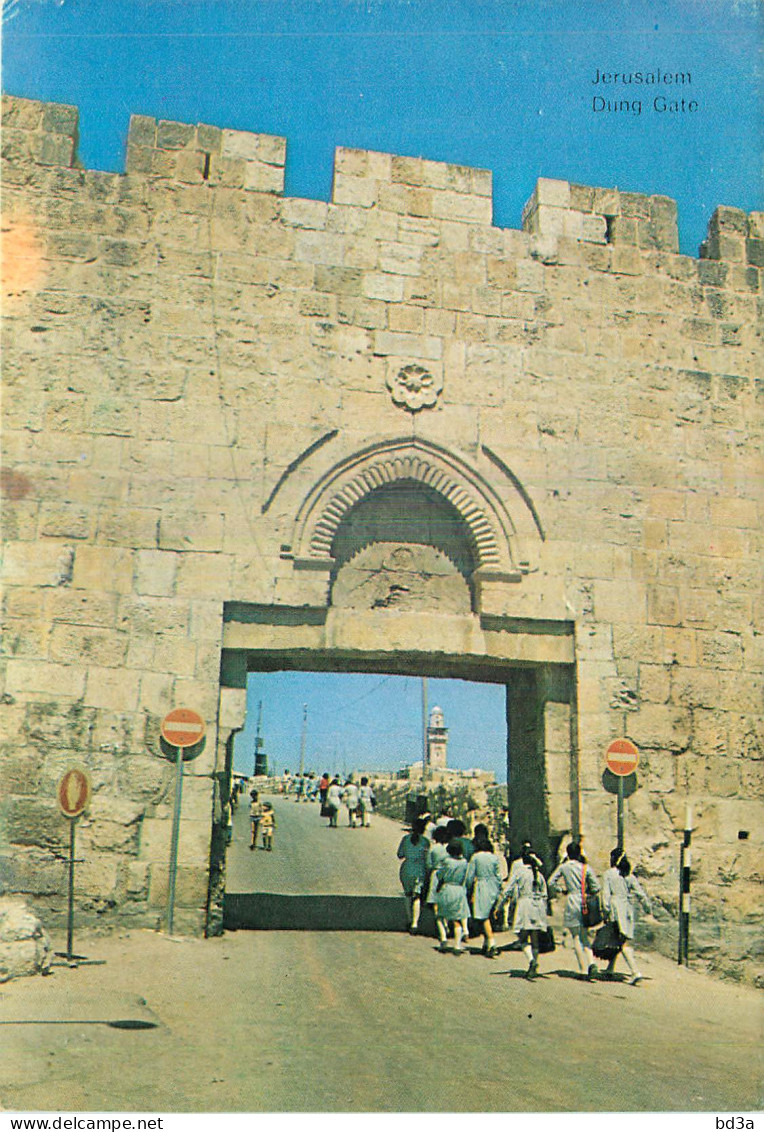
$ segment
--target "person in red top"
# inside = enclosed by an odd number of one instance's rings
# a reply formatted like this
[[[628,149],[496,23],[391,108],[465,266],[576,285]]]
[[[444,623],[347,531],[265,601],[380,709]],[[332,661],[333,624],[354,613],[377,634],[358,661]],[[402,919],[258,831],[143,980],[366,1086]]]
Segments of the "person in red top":
[[[325,808],[327,793],[330,782],[329,773],[324,771],[319,781],[319,798],[322,816],[325,816]]]

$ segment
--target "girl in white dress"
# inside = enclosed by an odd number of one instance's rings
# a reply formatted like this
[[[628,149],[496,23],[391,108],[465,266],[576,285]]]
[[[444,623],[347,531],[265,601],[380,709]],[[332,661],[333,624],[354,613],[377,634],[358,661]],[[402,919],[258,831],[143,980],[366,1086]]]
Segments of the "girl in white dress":
[[[632,944],[635,932],[635,919],[632,897],[636,898],[647,913],[651,913],[650,901],[639,882],[631,873],[631,865],[623,849],[617,848],[610,853],[611,868],[604,874],[602,894],[603,908],[606,918],[615,924],[619,933],[620,949],[630,970],[631,977],[628,981],[630,985],[637,985],[643,977],[638,968]],[[606,974],[613,974],[617,955],[610,960]]]
[[[591,948],[588,929],[583,921],[582,902],[582,884],[588,896],[599,892],[599,883],[593,871],[589,869],[579,842],[570,842],[566,850],[566,858],[549,877],[549,888],[553,895],[561,890],[567,895],[563,919],[564,927],[570,931],[580,972],[593,981],[597,976],[597,969]]]
[[[547,885],[542,873],[542,863],[529,847],[523,851],[522,859],[514,862],[508,887],[510,896],[515,902],[513,929],[518,936],[523,946],[523,951],[530,963],[525,976],[532,980],[538,973],[539,933],[547,930]]]

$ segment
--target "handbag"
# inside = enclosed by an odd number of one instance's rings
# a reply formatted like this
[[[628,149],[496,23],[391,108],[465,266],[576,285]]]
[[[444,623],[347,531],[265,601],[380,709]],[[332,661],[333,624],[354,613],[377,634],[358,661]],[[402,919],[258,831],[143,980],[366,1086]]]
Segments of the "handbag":
[[[548,927],[544,930],[538,932],[538,950],[540,954],[546,954],[554,951],[556,946],[552,927]]]
[[[600,902],[599,895],[595,893],[587,896],[586,889],[586,865],[582,870],[581,887],[582,909],[582,917],[584,925],[588,927],[594,927],[601,923],[603,919]]]
[[[592,950],[595,957],[609,961],[615,958],[621,949],[622,938],[616,922],[610,921],[602,925],[595,934]]]

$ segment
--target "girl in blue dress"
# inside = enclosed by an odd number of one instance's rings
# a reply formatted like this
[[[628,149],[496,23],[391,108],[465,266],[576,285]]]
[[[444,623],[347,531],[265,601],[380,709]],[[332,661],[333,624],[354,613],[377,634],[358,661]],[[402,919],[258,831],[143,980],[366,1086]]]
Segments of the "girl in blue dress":
[[[466,891],[466,882],[468,863],[463,854],[463,847],[459,839],[452,839],[448,844],[445,858],[438,868],[435,912],[441,952],[447,951],[447,931],[449,921],[454,923],[454,954],[460,955],[464,953],[463,940],[468,939],[468,927],[469,907]]]
[[[409,931],[412,935],[417,932],[421,906],[421,898],[427,874],[427,858],[430,842],[424,835],[425,823],[423,819],[417,817],[412,823],[411,832],[402,838],[397,851],[397,856],[402,862],[399,872],[400,879],[407,902],[409,925]]]
[[[467,888],[471,893],[473,918],[480,922],[484,940],[481,952],[489,958],[495,957],[497,953],[495,946],[491,922],[492,911],[499,897],[501,889],[501,876],[499,858],[494,852],[485,826],[480,824],[475,827],[473,840],[474,853],[469,862],[467,876]]]

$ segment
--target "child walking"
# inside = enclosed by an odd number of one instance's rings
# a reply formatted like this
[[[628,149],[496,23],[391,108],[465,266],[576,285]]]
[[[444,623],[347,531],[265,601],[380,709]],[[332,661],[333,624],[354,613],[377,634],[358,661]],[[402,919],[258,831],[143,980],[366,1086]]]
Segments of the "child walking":
[[[262,816],[260,822],[260,827],[262,834],[263,844],[263,848],[268,851],[272,851],[273,845],[273,834],[276,827],[275,815],[272,805],[268,803],[264,803]]]

